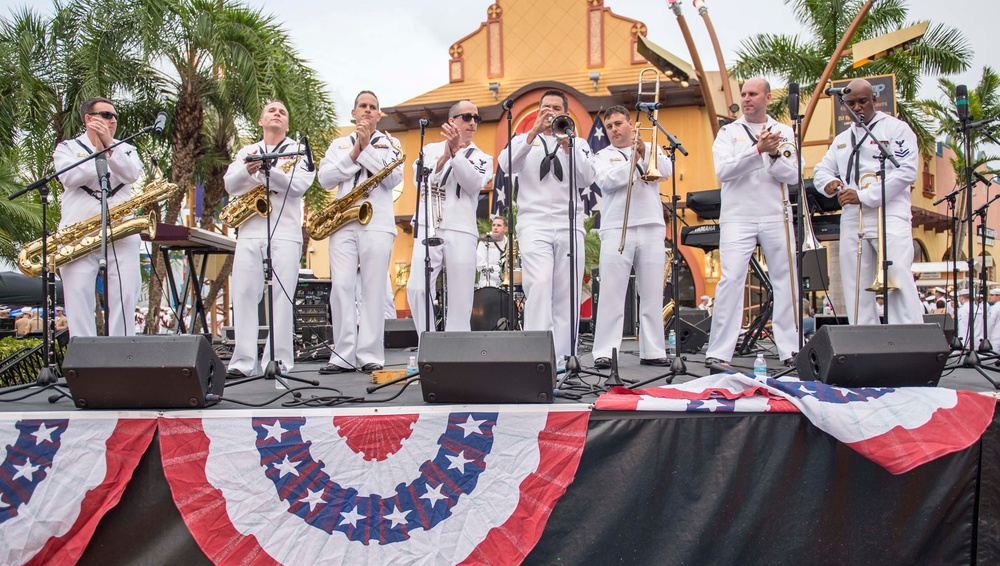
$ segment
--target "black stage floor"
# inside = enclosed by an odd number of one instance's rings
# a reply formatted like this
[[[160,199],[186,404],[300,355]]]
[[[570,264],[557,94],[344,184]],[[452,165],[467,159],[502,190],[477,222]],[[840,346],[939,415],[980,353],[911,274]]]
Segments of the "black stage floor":
[[[359,372],[330,375],[319,375],[318,370],[327,362],[325,358],[312,361],[298,361],[289,375],[319,381],[321,389],[303,389],[303,398],[343,396],[357,400],[349,404],[384,404],[394,406],[424,405],[419,384],[414,384],[402,391],[402,385],[392,385],[369,395],[365,389],[372,384],[370,375]],[[211,409],[236,409],[251,406],[266,406],[270,408],[280,408],[291,399],[290,394],[275,400],[279,393],[272,382],[262,380],[226,388],[223,400]],[[638,342],[633,338],[625,337],[619,357],[619,372],[621,377],[641,382],[664,374],[667,368],[639,365]],[[945,369],[938,386],[954,389],[996,393],[995,388],[974,369],[961,368],[953,370]],[[65,397],[51,404],[47,393],[12,402],[0,403],[0,411],[45,411],[74,410],[73,402]],[[754,354],[742,357],[734,357],[731,366],[750,374],[757,352],[763,352],[769,367],[769,376],[783,369],[778,359],[772,343],[761,339]],[[672,382],[683,383],[710,373],[704,364],[705,355],[703,347],[699,353],[681,354],[686,360],[687,371],[697,377],[679,376]],[[386,369],[404,369],[410,356],[416,355],[415,349],[386,349]],[[595,384],[594,393],[583,395],[580,400],[560,398],[555,399],[560,403],[592,403],[599,393],[598,389],[604,382],[604,378],[584,376],[584,384]],[[580,360],[585,369],[593,369],[593,358],[590,352],[590,335],[581,335]],[[665,384],[665,378],[650,383],[646,388]],[[1000,379],[1000,374],[988,372],[994,380]],[[10,400],[17,395],[6,395],[3,399]],[[316,403],[310,406],[329,406]]]

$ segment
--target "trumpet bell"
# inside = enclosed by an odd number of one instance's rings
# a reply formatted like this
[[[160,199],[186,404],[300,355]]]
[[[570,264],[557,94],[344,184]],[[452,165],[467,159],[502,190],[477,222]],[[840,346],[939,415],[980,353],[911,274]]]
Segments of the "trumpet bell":
[[[560,139],[565,139],[575,135],[575,123],[570,116],[566,114],[562,114],[553,118],[551,125],[553,135]]]

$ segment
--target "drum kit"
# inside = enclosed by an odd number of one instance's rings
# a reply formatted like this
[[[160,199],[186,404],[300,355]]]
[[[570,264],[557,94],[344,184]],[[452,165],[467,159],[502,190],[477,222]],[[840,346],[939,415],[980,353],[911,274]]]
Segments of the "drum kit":
[[[500,263],[500,271],[503,275],[498,286],[483,286],[477,289],[474,294],[471,322],[471,331],[484,331],[520,329],[525,298],[522,286],[520,260],[515,239],[513,248],[515,260],[512,285],[508,274],[507,261],[511,254],[507,253],[501,254]],[[512,291],[514,295],[516,313],[514,319],[509,314],[509,298]],[[479,240],[483,242],[498,242],[491,233],[480,235]],[[480,274],[481,280],[489,277],[491,268],[487,267]]]

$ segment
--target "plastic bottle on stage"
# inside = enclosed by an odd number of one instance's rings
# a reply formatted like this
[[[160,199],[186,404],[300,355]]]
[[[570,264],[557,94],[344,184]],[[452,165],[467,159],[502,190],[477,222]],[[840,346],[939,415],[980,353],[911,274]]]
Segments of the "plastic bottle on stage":
[[[756,377],[767,377],[767,367],[766,362],[762,353],[757,355],[757,356],[754,362],[754,373]]]
[[[670,347],[674,347],[676,344],[676,335],[675,330],[671,329],[668,335],[668,340]]]
[[[416,359],[416,356],[410,356],[406,369],[407,375],[414,375],[419,371]]]

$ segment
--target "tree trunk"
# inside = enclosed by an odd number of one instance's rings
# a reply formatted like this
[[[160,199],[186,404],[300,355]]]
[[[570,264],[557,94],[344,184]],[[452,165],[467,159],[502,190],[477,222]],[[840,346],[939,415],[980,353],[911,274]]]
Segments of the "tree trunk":
[[[176,225],[183,199],[193,184],[193,177],[196,161],[202,152],[201,133],[203,122],[203,110],[196,86],[184,81],[180,88],[173,124],[174,128],[171,136],[172,154],[171,181],[183,189],[178,195],[168,201],[163,222]],[[149,301],[149,313],[145,333],[153,333],[158,323],[163,290],[162,286],[166,276],[166,266],[158,246],[154,245],[152,261],[154,276],[150,278]]]

